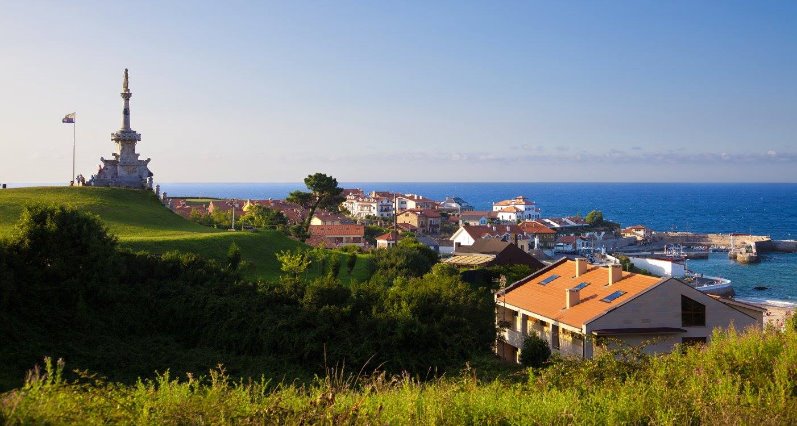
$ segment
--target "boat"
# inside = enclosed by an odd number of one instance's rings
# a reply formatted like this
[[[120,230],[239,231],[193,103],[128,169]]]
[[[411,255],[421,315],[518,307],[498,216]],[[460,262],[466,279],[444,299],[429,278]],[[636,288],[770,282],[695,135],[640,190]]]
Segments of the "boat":
[[[731,280],[725,278],[705,275],[696,273],[692,271],[687,270],[685,276],[681,279],[683,281],[697,290],[707,294],[715,295],[725,297],[731,297],[735,295]]]

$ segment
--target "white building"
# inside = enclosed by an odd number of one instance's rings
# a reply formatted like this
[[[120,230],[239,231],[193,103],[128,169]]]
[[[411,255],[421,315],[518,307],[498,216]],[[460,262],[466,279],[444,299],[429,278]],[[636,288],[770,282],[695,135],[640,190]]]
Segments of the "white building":
[[[503,221],[507,221],[532,220],[540,218],[540,210],[534,201],[528,199],[524,196],[518,196],[513,199],[500,201],[493,203],[493,211],[498,213],[499,219]]]

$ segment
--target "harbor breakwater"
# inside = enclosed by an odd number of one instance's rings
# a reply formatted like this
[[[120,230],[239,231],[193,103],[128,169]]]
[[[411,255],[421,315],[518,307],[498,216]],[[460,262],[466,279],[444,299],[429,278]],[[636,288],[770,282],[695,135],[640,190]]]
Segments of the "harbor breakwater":
[[[776,252],[793,253],[797,253],[797,240],[763,240],[755,243],[755,247],[756,251],[763,252]]]
[[[654,234],[654,240],[667,244],[680,244],[686,246],[694,246],[717,247],[728,249],[738,249],[748,245],[754,246],[755,251],[764,253],[771,252],[776,252],[793,253],[797,252],[797,240],[772,240],[769,236],[736,234],[708,234],[681,232],[664,232]]]

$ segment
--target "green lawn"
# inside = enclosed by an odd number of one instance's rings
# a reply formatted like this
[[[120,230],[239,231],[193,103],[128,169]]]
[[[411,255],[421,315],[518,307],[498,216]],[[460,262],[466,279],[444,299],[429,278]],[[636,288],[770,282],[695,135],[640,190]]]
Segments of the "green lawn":
[[[77,187],[37,187],[0,190],[0,238],[10,236],[24,206],[35,203],[57,205],[65,205],[97,214],[124,247],[158,254],[173,250],[196,253],[209,258],[223,260],[231,243],[235,242],[240,247],[245,265],[243,275],[250,279],[271,279],[280,275],[279,265],[274,253],[283,250],[291,250],[307,246],[276,231],[240,232],[213,229],[193,223],[172,212],[161,204],[152,192],[108,188]],[[341,269],[340,279],[367,279],[369,256],[360,256],[351,278],[344,265]]]

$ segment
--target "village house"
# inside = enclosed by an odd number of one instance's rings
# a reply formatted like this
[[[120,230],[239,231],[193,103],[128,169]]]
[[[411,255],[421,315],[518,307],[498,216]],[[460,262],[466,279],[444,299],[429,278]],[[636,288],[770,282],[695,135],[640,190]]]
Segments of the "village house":
[[[550,218],[539,219],[536,221],[547,227],[556,230],[559,234],[571,232],[587,227],[588,225],[581,217],[575,216],[568,216],[570,217]]]
[[[555,252],[574,253],[579,253],[589,249],[592,247],[590,239],[579,235],[566,235],[557,239],[554,248]]]
[[[540,218],[540,210],[534,201],[528,199],[524,196],[518,196],[513,199],[500,201],[493,203],[493,212],[497,212],[499,220],[507,222],[516,222],[522,220],[532,220]]]
[[[438,203],[438,210],[449,212],[449,213],[458,215],[462,213],[474,210],[473,206],[472,206],[461,198],[457,197],[453,197],[447,196],[445,200]]]
[[[309,230],[310,234],[310,238],[305,241],[308,245],[332,248],[348,245],[354,245],[360,247],[365,246],[364,233],[365,226],[354,224],[344,224],[342,225],[311,225]]]
[[[553,249],[556,243],[556,231],[536,221],[523,221],[518,225],[525,235],[526,235],[534,242],[531,248],[546,249]]]
[[[591,358],[600,350],[626,345],[639,346],[644,344],[643,351],[652,354],[672,351],[679,344],[709,343],[714,328],[726,329],[732,326],[738,330],[762,326],[764,310],[751,305],[709,296],[671,277],[659,278],[622,271],[620,265],[599,266],[587,264],[586,259],[560,260],[496,293],[496,321],[503,329],[496,345],[496,353],[505,360],[518,363],[524,339],[533,333],[548,342],[552,352],[565,356]]]
[[[352,220],[340,214],[332,212],[326,210],[318,209],[311,220],[310,225],[336,225],[353,224]]]
[[[498,220],[498,213],[491,211],[476,211],[472,211],[462,212],[459,217],[459,224],[461,225],[484,226],[489,224]]]
[[[448,239],[453,242],[455,252],[458,247],[472,245],[478,240],[484,238],[492,238],[500,240],[513,242],[522,236],[523,232],[517,225],[511,224],[501,224],[503,225],[480,226],[475,226],[463,225]]]
[[[433,200],[417,194],[404,194],[396,197],[395,200],[396,204],[395,209],[400,212],[407,210],[432,210],[437,209],[438,203]]]
[[[397,232],[393,231],[386,233],[376,237],[376,248],[380,249],[385,248],[389,248],[395,246],[400,237]]]
[[[281,212],[287,219],[290,224],[298,224],[303,222],[306,217],[306,210],[302,207],[300,205],[282,200],[268,199],[264,199],[262,200],[247,200],[243,207],[243,212],[248,212],[252,206],[258,205],[272,209]]]
[[[245,212],[243,208],[245,204],[243,202],[236,200],[213,200],[208,203],[207,212],[212,214],[213,213],[219,212],[227,214],[231,214],[231,211],[234,211],[235,217],[240,218]]]
[[[409,224],[415,227],[419,232],[429,234],[436,234],[440,232],[441,216],[439,210],[423,209],[412,209],[401,212],[396,219],[397,223],[402,224]]]
[[[627,237],[634,238],[638,241],[646,241],[650,239],[652,235],[652,231],[648,228],[642,225],[633,225],[625,228],[621,230],[621,237]]]
[[[389,193],[385,193],[373,192],[367,196],[361,193],[353,192],[349,194],[341,205],[344,209],[350,213],[353,218],[362,219],[369,217],[388,218],[392,217],[394,213],[393,200]]]
[[[513,243],[491,238],[483,238],[476,241],[473,245],[456,247],[452,257],[442,262],[462,267],[492,266],[495,265],[526,265],[535,271],[544,267],[545,265]]]

